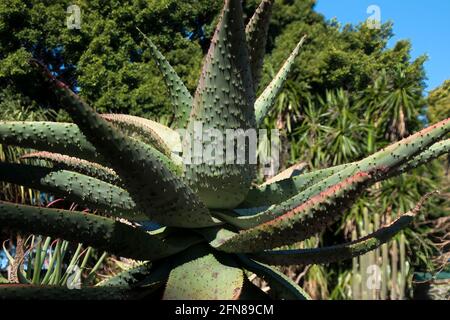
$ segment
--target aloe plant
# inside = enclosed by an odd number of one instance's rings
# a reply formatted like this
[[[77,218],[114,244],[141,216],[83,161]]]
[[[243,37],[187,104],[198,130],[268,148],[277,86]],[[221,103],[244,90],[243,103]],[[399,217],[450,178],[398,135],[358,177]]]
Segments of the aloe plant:
[[[308,299],[307,294],[295,283],[279,271],[275,266],[326,263],[353,258],[379,247],[409,225],[425,200],[389,225],[384,226],[361,239],[337,246],[311,249],[299,249],[297,244],[324,230],[339,218],[367,188],[377,182],[403,173],[449,151],[449,141],[445,140],[450,128],[449,118],[357,162],[324,170],[297,175],[282,172],[268,184],[255,187],[256,165],[249,161],[242,164],[193,161],[182,161],[177,151],[186,150],[180,128],[195,140],[195,123],[201,123],[205,128],[221,130],[257,129],[263,122],[282,87],[303,43],[302,39],[280,71],[260,96],[256,97],[273,0],[264,0],[245,28],[240,0],[226,0],[206,59],[196,93],[192,96],[164,57],[148,38],[149,47],[164,77],[174,109],[175,118],[174,127],[170,128],[149,120],[127,115],[100,115],[37,62],[32,61],[75,123],[25,122],[0,122],[0,143],[40,150],[25,157],[50,161],[54,166],[39,166],[24,164],[0,163],[0,180],[44,191],[90,207],[94,213],[69,211],[0,202],[0,226],[77,242],[115,255],[140,261],[138,266],[123,272],[92,287],[70,290],[63,287],[0,285],[1,298],[126,299],[146,297],[161,297],[165,299],[235,299],[264,296],[248,280],[249,273],[257,274],[269,284],[272,297],[282,299]],[[140,226],[150,220],[161,227],[149,232]],[[246,142],[244,152],[249,153],[252,146]]]

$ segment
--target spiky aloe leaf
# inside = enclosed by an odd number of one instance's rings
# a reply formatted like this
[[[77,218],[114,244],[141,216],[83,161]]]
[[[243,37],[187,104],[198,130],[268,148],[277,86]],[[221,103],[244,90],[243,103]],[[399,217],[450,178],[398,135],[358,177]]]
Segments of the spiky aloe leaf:
[[[75,172],[92,177],[111,184],[117,185],[121,184],[120,178],[113,170],[96,163],[81,159],[60,154],[43,151],[44,152],[35,152],[26,154],[20,158],[23,159],[32,159],[45,160],[50,162],[54,164],[54,168],[58,169],[71,171]]]
[[[75,124],[47,122],[28,122],[6,121],[0,121],[0,143],[15,146],[62,154],[69,156],[78,158],[108,166],[109,162],[98,153],[93,145],[88,141],[84,135]],[[174,172],[179,171],[179,167],[166,158],[162,158],[163,162]]]
[[[266,183],[250,190],[245,201],[239,206],[238,212],[246,213],[246,210],[240,210],[244,208],[260,208],[265,207],[261,210],[265,210],[268,206],[285,201],[315,184],[320,181],[345,168],[347,165],[335,167],[306,173],[290,177],[270,183]]]
[[[244,283],[241,295],[240,294],[239,300],[243,301],[247,300],[260,301],[268,301],[271,299],[269,295],[263,291],[249,280],[248,276],[247,276],[245,277],[244,278]],[[245,275],[246,274],[254,274],[247,270],[244,270]]]
[[[409,227],[420,210],[424,202],[430,195],[427,195],[411,211],[401,216],[390,224],[381,228],[375,232],[363,238],[350,243],[321,248],[317,248],[296,250],[283,250],[267,251],[262,254],[253,255],[254,259],[273,265],[305,265],[330,263],[350,259],[354,257],[362,255],[379,247],[383,244],[389,241],[405,228]]]
[[[100,282],[95,286],[104,287],[119,287],[130,288],[147,276],[150,275],[152,267],[152,262],[144,262],[138,264],[138,265],[127,270],[125,270],[114,276]]]
[[[268,114],[271,108],[275,102],[284,85],[288,75],[293,67],[295,60],[299,54],[302,46],[306,39],[306,36],[304,36],[284,64],[273,80],[258,98],[255,103],[254,108],[255,106],[256,122],[259,127],[263,123],[264,119]]]
[[[84,175],[69,171],[29,165],[5,163],[0,163],[0,180],[49,193],[76,203],[85,205],[93,209],[99,209],[110,215],[131,220],[147,220],[145,215],[138,211],[134,202],[127,191],[118,187]]]
[[[213,227],[209,228],[204,228],[196,231],[201,235],[207,240],[211,247],[215,248],[219,248],[221,246],[227,241],[237,235],[236,233],[232,231],[222,227]]]
[[[283,202],[319,182],[342,170],[352,167],[357,168],[358,161],[321,170],[318,170],[287,178],[274,182],[270,181],[258,187],[250,189],[247,198],[239,207],[236,211],[242,215],[254,211],[261,212],[271,205]],[[428,149],[424,151],[406,163],[391,171],[382,179],[385,179],[402,174],[420,166],[426,164],[435,159],[450,152],[450,140],[444,140],[434,144]]]
[[[170,265],[166,260],[162,260],[164,261],[152,263],[148,262],[141,263],[137,266],[124,271],[115,276],[100,282],[96,286],[100,287],[127,288],[129,289],[140,288],[144,289],[147,295],[162,287],[165,283],[168,277],[170,270]]]
[[[88,287],[75,290],[59,286],[37,286],[27,285],[8,284],[4,285],[0,285],[0,300],[130,300],[137,299],[138,297],[137,293],[119,288],[110,288]]]
[[[185,252],[181,253],[176,262],[176,267],[173,268],[168,279],[163,298],[167,300],[231,300],[238,299],[241,293],[243,285],[243,272],[229,256],[221,256],[212,252],[207,246],[199,245]]]
[[[194,103],[188,128],[189,135],[185,141],[187,145],[195,146],[200,137],[197,128],[202,125],[203,133],[213,135],[212,130],[219,131],[222,138],[226,135],[230,143],[236,143],[237,138],[231,139],[227,132],[231,131],[243,137],[247,130],[256,128],[253,108],[254,100],[254,91],[252,77],[248,57],[248,49],[246,44],[241,0],[226,0],[223,10],[208,53],[204,62],[204,66],[194,99]],[[214,147],[215,154],[214,159],[206,159],[203,152],[199,157],[195,154],[190,164],[186,164],[186,180],[209,208],[231,208],[237,206],[245,197],[256,174],[256,164],[252,164],[246,158],[243,164],[239,164],[237,155],[241,151],[245,151],[245,158],[249,153],[249,143],[238,144],[236,155],[226,152],[227,141],[222,141],[222,146],[216,137],[211,137],[211,143]]]
[[[362,192],[374,179],[374,173],[361,172],[326,190],[314,197],[303,203],[299,203],[292,209],[285,211],[286,213],[275,219],[248,230],[242,231],[238,234],[227,239],[223,243],[216,247],[218,250],[235,253],[253,253],[290,244],[304,240],[321,231],[339,218],[344,212]],[[279,206],[286,206],[283,203]]]
[[[144,213],[152,220],[165,225],[190,228],[206,227],[216,224],[205,205],[199,200],[195,193],[168,168],[164,163],[172,163],[168,158],[150,146],[129,137],[116,130],[113,126],[103,119],[89,106],[85,103],[64,84],[56,79],[47,69],[36,61],[32,61],[33,65],[39,68],[43,73],[50,86],[60,100],[62,105],[69,113],[86,137],[104,157],[108,159],[110,166],[120,177],[140,211]]]
[[[389,173],[388,177],[395,176],[412,170],[413,169],[426,164],[435,159],[443,155],[450,153],[450,139],[438,142],[433,145],[428,149],[418,155],[408,162]]]
[[[256,92],[260,81],[263,67],[265,52],[266,50],[267,38],[274,0],[263,0],[258,7],[246,27],[246,37],[248,45],[250,61],[254,87]]]
[[[242,229],[249,229],[274,219],[281,216],[285,213],[330,187],[339,183],[343,180],[351,177],[358,172],[367,172],[375,170],[380,173],[375,176],[376,181],[380,181],[389,177],[392,172],[400,168],[416,156],[423,152],[450,132],[450,118],[439,123],[429,127],[382,150],[352,165],[350,165],[292,197],[281,204],[273,206],[266,210],[257,210],[257,213],[244,216],[236,217],[220,214],[218,216],[230,223]]]
[[[297,284],[284,274],[274,268],[259,262],[253,260],[243,255],[236,255],[239,259],[247,269],[253,272],[265,280],[269,285],[271,289],[269,293],[272,297],[276,299],[291,300],[311,300],[308,294]]]
[[[142,230],[120,222],[106,218],[81,212],[36,207],[0,202],[0,225],[6,228],[15,229],[26,232],[60,238],[100,249],[119,256],[140,260],[156,260],[169,256],[186,249],[200,241],[199,237],[186,234],[182,237],[174,235],[162,241],[157,237]]]
[[[81,132],[76,125],[67,123],[41,122],[28,122],[0,121],[0,143],[15,146],[59,153],[92,161],[98,162],[101,156],[96,152],[95,148],[91,143],[87,141],[85,136]]]
[[[152,55],[163,77],[171,99],[172,105],[174,106],[175,122],[174,124],[176,128],[186,128],[191,110],[192,106],[193,98],[176,72],[170,64],[150,39],[138,29],[145,39]]]
[[[123,130],[136,135],[145,142],[153,146],[162,153],[169,157],[172,157],[172,153],[182,153],[181,137],[177,132],[163,125],[148,119],[129,115],[119,114],[102,114],[101,117],[106,120],[118,126]]]

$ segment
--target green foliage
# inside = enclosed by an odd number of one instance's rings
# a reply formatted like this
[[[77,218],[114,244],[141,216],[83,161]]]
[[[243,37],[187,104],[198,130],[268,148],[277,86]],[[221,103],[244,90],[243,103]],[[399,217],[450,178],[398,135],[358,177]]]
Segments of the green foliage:
[[[428,99],[428,115],[430,121],[437,121],[446,117],[450,114],[450,80],[447,80],[439,87],[435,89],[429,94]]]
[[[183,30],[190,31],[199,29],[197,24],[206,25],[206,35],[212,30],[210,26],[221,5],[220,1],[196,1],[192,4],[173,0],[147,2],[134,0],[122,1],[76,1],[81,9],[81,29],[70,30],[66,27],[67,7],[75,3],[67,0],[49,1],[21,0],[6,0],[0,6],[0,86],[12,85],[15,91],[36,101],[42,106],[54,105],[55,100],[51,97],[37,74],[32,71],[27,62],[31,55],[47,64],[52,64],[63,80],[73,87],[78,85],[82,87],[82,96],[93,104],[98,111],[118,112],[157,117],[166,114],[172,114],[169,102],[164,91],[160,90],[161,77],[155,64],[149,63],[152,55],[136,28],[137,27],[150,36],[162,50],[191,90],[195,88],[203,53],[202,48],[198,43],[187,40],[183,35]]]
[[[72,247],[67,241],[58,239],[54,240],[49,237],[42,237],[30,236],[23,244],[18,240],[17,246],[24,246],[23,250],[16,249],[16,256],[11,255],[4,246],[4,250],[7,255],[10,265],[16,267],[19,283],[23,284],[65,286],[74,287],[84,285],[88,285],[95,278],[96,272],[101,265],[107,253],[103,253],[99,258],[91,247],[83,249],[83,245],[79,244]],[[26,253],[21,258],[18,254],[19,250]],[[65,258],[70,257],[68,264],[63,263]],[[96,260],[91,266],[92,259]],[[23,270],[26,263],[27,269]]]

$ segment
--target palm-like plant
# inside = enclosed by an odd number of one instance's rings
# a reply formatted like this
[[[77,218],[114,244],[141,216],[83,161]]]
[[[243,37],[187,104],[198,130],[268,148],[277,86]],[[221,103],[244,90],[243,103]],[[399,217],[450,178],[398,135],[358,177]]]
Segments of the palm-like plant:
[[[368,102],[368,105],[364,106],[368,116],[373,117],[376,127],[384,125],[383,129],[388,140],[395,141],[408,135],[406,120],[414,118],[418,116],[417,104],[422,98],[422,89],[418,84],[416,80],[400,66],[388,75],[384,70],[369,89],[369,92],[365,92],[366,99],[361,99],[362,104]]]
[[[0,202],[0,222],[2,226],[79,242],[121,256],[145,262],[95,286],[73,291],[58,287],[23,286],[7,285],[0,286],[0,297],[79,298],[134,298],[161,293],[165,299],[233,299],[249,297],[254,292],[246,277],[248,270],[266,279],[275,298],[306,299],[306,295],[300,287],[270,265],[317,264],[347,259],[374,249],[410,224],[424,200],[409,212],[364,238],[346,244],[316,249],[295,249],[291,245],[309,238],[330,225],[372,184],[402,173],[448,151],[449,141],[441,141],[450,130],[450,118],[355,163],[282,179],[270,184],[254,187],[252,183],[256,176],[256,165],[249,161],[239,165],[235,153],[231,163],[203,161],[198,153],[185,162],[171,151],[182,149],[180,133],[150,120],[124,115],[100,115],[34,60],[33,64],[41,70],[51,89],[76,124],[37,122],[4,122],[0,124],[0,142],[47,151],[29,156],[48,160],[57,164],[55,168],[5,163],[0,164],[0,176],[2,180],[50,192],[96,209],[110,217],[79,212],[29,206]],[[195,96],[191,95],[162,55],[149,40],[149,46],[163,73],[175,110],[175,127],[187,130],[186,145],[198,143],[195,129],[198,122],[206,128],[222,131],[255,129],[260,125],[276,99],[303,41],[298,46],[272,82],[256,100],[255,93],[259,81],[269,18],[273,0],[264,0],[245,29],[240,0],[225,0],[225,5],[207,57]],[[138,226],[147,221],[156,222],[162,227],[150,232]],[[226,154],[225,146],[214,144],[216,154]],[[252,146],[246,142],[243,148],[247,155]],[[133,223],[126,223],[113,218],[123,218]],[[190,149],[184,148],[184,159]]]

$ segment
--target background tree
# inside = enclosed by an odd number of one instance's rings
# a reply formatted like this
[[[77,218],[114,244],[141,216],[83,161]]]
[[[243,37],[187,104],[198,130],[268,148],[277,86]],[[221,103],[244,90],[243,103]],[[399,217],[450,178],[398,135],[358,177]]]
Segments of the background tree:
[[[435,121],[439,121],[439,119],[443,119],[450,115],[450,80],[446,80],[441,86],[435,89],[429,93],[428,100],[428,112],[427,114],[430,122]]]

